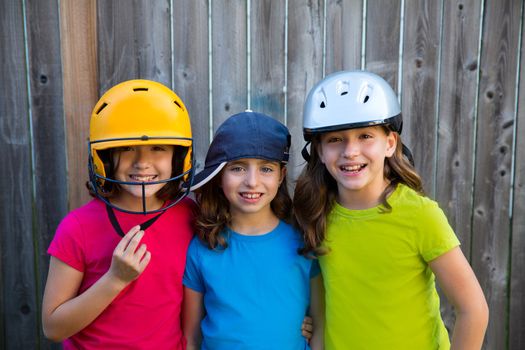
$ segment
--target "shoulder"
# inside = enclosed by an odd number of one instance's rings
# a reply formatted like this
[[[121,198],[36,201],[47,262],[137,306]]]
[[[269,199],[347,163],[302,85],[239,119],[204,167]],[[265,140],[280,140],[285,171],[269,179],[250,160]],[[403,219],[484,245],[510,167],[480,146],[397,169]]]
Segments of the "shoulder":
[[[82,206],[71,211],[63,218],[58,228],[62,228],[80,225],[81,226],[86,223],[91,223],[95,221],[100,220],[100,215],[105,212],[105,207],[103,202],[97,199],[93,199]]]
[[[396,190],[397,194],[396,200],[393,204],[394,207],[402,208],[413,213],[420,214],[426,212],[441,211],[437,202],[425,196],[418,193],[414,190],[405,185],[400,184]]]

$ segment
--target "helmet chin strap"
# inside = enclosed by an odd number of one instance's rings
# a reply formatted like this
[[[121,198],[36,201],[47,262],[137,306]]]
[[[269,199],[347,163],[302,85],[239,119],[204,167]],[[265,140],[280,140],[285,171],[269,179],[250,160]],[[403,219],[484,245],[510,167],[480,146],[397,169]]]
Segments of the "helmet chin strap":
[[[310,144],[310,141],[308,141],[303,148],[301,152],[302,157],[308,162],[310,159],[310,154],[308,152],[307,148]]]

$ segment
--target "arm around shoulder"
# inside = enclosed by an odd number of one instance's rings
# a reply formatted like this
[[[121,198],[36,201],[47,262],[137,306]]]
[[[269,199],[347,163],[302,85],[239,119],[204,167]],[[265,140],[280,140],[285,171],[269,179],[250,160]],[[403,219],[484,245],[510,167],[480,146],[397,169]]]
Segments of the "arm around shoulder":
[[[184,291],[183,309],[182,318],[182,324],[183,332],[187,342],[186,350],[199,350],[200,348],[202,336],[200,326],[201,321],[204,317],[203,294],[193,290],[185,286]]]
[[[488,322],[488,306],[482,290],[476,277],[471,267],[459,247],[456,247],[446,253],[429,262],[430,267],[434,273],[439,284],[443,291],[454,308],[456,316],[456,320],[453,332],[451,344],[451,350],[477,350],[481,349]]]
[[[311,293],[310,300],[310,314],[313,320],[313,328],[312,337],[310,341],[310,346],[312,350],[320,350],[324,349],[324,334],[325,312],[324,291],[323,280],[321,274],[320,274],[315,277],[311,279],[310,286]]]

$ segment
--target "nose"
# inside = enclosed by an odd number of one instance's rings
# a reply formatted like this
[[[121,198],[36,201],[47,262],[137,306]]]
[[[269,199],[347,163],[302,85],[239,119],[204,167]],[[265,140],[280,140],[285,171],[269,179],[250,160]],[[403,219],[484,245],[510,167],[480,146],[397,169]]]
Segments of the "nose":
[[[137,169],[145,169],[149,167],[149,156],[147,151],[144,147],[140,146],[136,149],[134,161],[133,163],[134,165]]]
[[[358,142],[349,139],[344,142],[342,153],[342,157],[347,158],[351,158],[356,156],[360,153],[359,148]]]
[[[254,169],[250,167],[251,168],[248,168],[246,172],[244,181],[247,186],[252,188],[256,186],[258,182],[258,172]]]

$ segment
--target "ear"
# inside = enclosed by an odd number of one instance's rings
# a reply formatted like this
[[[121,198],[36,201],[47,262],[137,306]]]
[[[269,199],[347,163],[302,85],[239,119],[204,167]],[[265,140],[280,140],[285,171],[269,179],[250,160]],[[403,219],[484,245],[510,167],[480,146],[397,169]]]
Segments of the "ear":
[[[387,136],[386,151],[386,157],[388,158],[392,157],[396,149],[398,141],[399,136],[400,135],[396,132],[391,131]]]
[[[281,168],[280,172],[279,185],[282,183],[287,173],[287,169],[285,165],[282,165]]]

